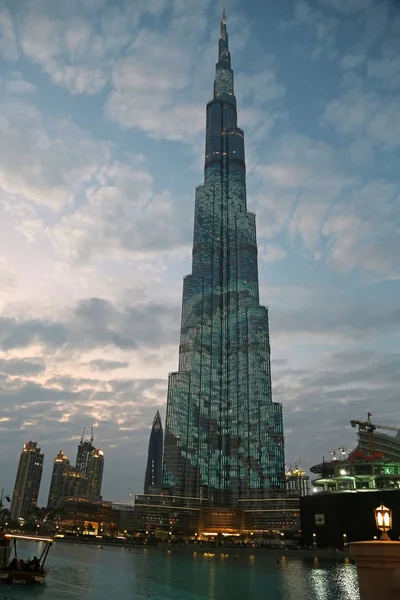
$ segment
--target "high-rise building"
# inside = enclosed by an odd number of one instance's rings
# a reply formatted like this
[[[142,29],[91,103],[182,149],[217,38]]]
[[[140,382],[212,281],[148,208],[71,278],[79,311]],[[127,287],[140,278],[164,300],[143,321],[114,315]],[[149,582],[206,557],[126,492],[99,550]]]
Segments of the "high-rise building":
[[[88,494],[88,477],[77,468],[71,465],[67,457],[63,451],[60,451],[54,460],[53,470],[50,488],[47,509],[56,509],[62,500],[67,497],[79,496]]]
[[[310,494],[310,477],[306,475],[305,471],[298,467],[292,470],[288,470],[285,475],[286,485],[286,489],[288,496],[301,497],[306,496]]]
[[[161,417],[158,410],[153,421],[149,442],[148,451],[148,456],[144,486],[144,493],[146,494],[150,492],[152,487],[161,485],[162,471],[163,438],[163,433]]]
[[[285,491],[284,442],[281,404],[272,402],[268,310],[259,304],[258,266],[255,215],[247,210],[246,195],[246,173],[243,131],[237,125],[237,110],[225,14],[225,9],[223,14],[213,99],[207,105],[204,183],[196,188],[192,273],[184,278],[178,371],[169,375],[164,454],[163,483],[172,493],[184,498],[195,498],[215,506],[234,506],[241,501],[267,497],[274,491]]]
[[[101,490],[103,473],[104,465],[104,452],[100,449],[94,448],[90,454],[88,459],[87,470],[87,495],[93,497],[101,497]]]
[[[27,516],[30,510],[36,507],[38,498],[43,467],[44,454],[41,454],[36,442],[29,441],[25,443],[20,457],[13,495],[11,506],[11,519],[23,518]]]
[[[64,499],[66,498],[84,496],[88,495],[88,481],[87,477],[76,468],[72,466],[68,466],[65,470],[62,475],[62,491],[60,499]]]
[[[93,434],[90,439],[84,440],[83,435],[78,446],[76,461],[76,468],[82,473],[87,476],[88,463],[90,455],[95,448],[93,444]]]
[[[51,480],[48,500],[47,507],[50,510],[55,508],[63,496],[64,480],[63,476],[66,470],[70,466],[70,462],[64,452],[61,449],[54,460],[52,476]]]
[[[101,497],[101,491],[104,463],[104,454],[102,450],[97,448],[93,445],[94,438],[93,431],[90,439],[84,440],[85,429],[78,446],[76,462],[76,470],[80,472],[86,479],[86,490],[78,492],[87,496],[97,497]],[[83,479],[79,486],[83,485]]]

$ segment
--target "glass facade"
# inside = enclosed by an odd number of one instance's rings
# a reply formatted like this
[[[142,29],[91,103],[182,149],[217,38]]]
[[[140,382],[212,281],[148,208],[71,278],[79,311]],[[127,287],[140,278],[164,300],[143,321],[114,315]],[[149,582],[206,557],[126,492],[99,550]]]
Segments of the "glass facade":
[[[247,211],[246,194],[246,173],[243,131],[238,126],[233,74],[225,18],[223,14],[213,99],[207,104],[207,116],[204,184],[196,188],[192,273],[184,278],[180,345],[178,371],[169,375],[167,410],[164,451],[163,485],[179,496],[207,501],[214,505],[234,505],[242,499],[266,497],[274,489],[285,489],[283,422],[281,405],[272,402],[268,310],[259,303],[258,266],[255,215]]]

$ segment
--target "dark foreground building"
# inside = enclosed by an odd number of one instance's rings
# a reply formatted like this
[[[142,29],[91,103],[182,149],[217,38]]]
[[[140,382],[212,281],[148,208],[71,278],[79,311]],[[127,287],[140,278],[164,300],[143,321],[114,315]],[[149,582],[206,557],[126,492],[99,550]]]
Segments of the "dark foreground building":
[[[162,470],[163,440],[163,433],[161,417],[158,410],[153,421],[149,442],[148,452],[148,456],[144,486],[144,493],[147,494],[156,486],[161,486]]]
[[[243,132],[237,125],[237,113],[225,15],[224,11],[222,22],[213,99],[207,104],[207,120],[204,182],[196,190],[192,273],[184,278],[183,299],[178,371],[169,375],[164,454],[163,485],[174,496],[179,497],[184,505],[218,507],[235,508],[251,500],[268,498],[274,490],[285,490],[284,449],[282,405],[272,402],[268,310],[259,304],[258,266],[255,215],[246,209],[246,173]]]
[[[302,543],[306,546],[317,545],[323,548],[330,547],[341,548],[348,542],[370,540],[381,535],[376,529],[374,511],[382,502],[393,511],[393,530],[389,534],[392,540],[398,540],[400,536],[400,490],[358,491],[337,493],[324,492],[301,498],[300,502]]]

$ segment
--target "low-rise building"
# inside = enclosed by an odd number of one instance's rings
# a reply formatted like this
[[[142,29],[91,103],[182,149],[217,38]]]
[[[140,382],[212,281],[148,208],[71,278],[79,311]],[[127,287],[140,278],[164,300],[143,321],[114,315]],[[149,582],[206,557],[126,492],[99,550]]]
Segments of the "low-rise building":
[[[118,530],[118,526],[115,513],[112,508],[112,503],[98,499],[91,498],[82,496],[78,497],[67,497],[62,500],[60,506],[59,519],[57,522],[57,530],[72,533],[84,533],[100,535],[110,534],[115,535]]]

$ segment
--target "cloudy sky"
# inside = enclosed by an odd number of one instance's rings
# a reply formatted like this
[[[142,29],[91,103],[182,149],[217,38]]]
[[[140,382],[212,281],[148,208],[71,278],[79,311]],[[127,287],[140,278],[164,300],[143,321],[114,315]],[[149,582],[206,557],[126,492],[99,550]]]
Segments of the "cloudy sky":
[[[189,273],[195,185],[202,182],[205,104],[211,98],[220,16],[219,3],[206,0],[0,0],[0,488],[12,491],[20,449],[26,440],[36,440],[46,454],[40,501],[46,503],[53,457],[62,448],[73,461],[82,427],[95,423],[95,441],[105,451],[104,498],[128,501],[128,488],[142,492],[149,428],[156,409],[165,417],[167,374],[177,368],[182,277]],[[400,254],[399,148],[400,142],[400,3],[396,0],[229,0],[228,21],[241,127],[245,130],[248,167],[249,210],[257,212],[261,297],[270,310],[274,399],[284,404],[287,465],[302,455],[302,466],[308,467],[337,446],[354,446],[355,434],[347,422],[371,411],[378,422],[400,426],[399,404]]]

